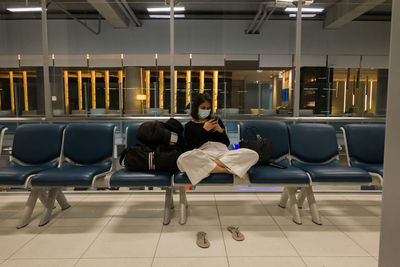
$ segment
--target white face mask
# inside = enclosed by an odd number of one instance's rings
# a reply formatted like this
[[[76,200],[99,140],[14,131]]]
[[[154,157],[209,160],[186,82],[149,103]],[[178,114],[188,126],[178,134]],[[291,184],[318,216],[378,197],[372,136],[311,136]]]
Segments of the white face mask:
[[[210,114],[211,110],[209,109],[199,109],[198,114],[201,119],[203,119],[207,118]]]

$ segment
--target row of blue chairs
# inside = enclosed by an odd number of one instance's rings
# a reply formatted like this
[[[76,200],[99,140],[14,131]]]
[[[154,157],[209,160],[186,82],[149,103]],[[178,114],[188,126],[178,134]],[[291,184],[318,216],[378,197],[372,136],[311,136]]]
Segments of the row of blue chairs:
[[[50,124],[23,125],[18,127],[15,134],[9,168],[0,168],[0,186],[13,186],[31,188],[22,218],[17,228],[25,227],[29,221],[38,198],[45,205],[39,225],[45,225],[49,221],[56,200],[63,210],[70,206],[61,190],[65,187],[139,187],[143,186],[160,187],[165,190],[164,224],[169,224],[174,211],[173,198],[173,189],[178,187],[180,198],[180,224],[186,224],[187,212],[186,186],[191,184],[186,174],[179,172],[174,174],[161,171],[131,172],[124,169],[116,171],[116,161],[113,157],[115,148],[115,126],[110,124],[85,124],[58,125]],[[271,185],[284,187],[279,206],[290,208],[295,223],[302,224],[298,208],[307,197],[313,221],[317,224],[322,224],[312,189],[315,184],[332,184],[382,185],[383,148],[384,144],[384,125],[348,125],[343,128],[347,147],[349,166],[341,166],[339,162],[335,128],[326,124],[296,124],[288,126],[283,122],[257,121],[245,121],[238,124],[239,138],[249,139],[253,138],[246,129],[255,127],[262,136],[272,140],[274,161],[287,166],[287,169],[279,169],[269,166],[253,166],[248,173],[248,182],[249,186]],[[198,185],[234,185],[234,176],[226,174],[212,174]],[[135,123],[126,128],[126,146],[131,146],[138,142],[135,135],[141,123]],[[301,189],[299,196],[296,195],[298,187]]]

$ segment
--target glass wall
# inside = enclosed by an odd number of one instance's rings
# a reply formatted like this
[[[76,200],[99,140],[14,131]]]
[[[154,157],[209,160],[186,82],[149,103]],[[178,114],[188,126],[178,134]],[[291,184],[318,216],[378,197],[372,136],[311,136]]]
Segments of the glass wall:
[[[156,116],[174,114],[185,115],[189,112],[191,96],[195,93],[206,92],[212,96],[213,111],[221,116],[292,116],[294,99],[295,77],[296,18],[286,11],[285,6],[276,6],[265,3],[251,3],[238,1],[229,6],[221,2],[179,2],[175,16],[174,30],[175,50],[173,76],[170,67],[170,25],[168,5],[162,1],[142,1],[129,2],[129,8],[137,14],[137,22],[119,1],[106,1],[95,5],[79,0],[72,3],[51,2],[48,7],[48,32],[51,99],[54,116]],[[299,115],[307,116],[385,116],[386,103],[388,51],[386,45],[390,22],[380,21],[355,21],[330,31],[324,28],[323,15],[303,18]],[[4,11],[0,16],[2,34],[0,72],[0,116],[44,116],[44,91],[41,28],[40,14],[23,16]],[[313,5],[327,10],[332,3],[328,1],[319,1]],[[111,7],[118,11],[116,17],[109,17],[104,11]],[[174,106],[171,107],[171,89],[174,93]],[[154,13],[150,8],[165,8]],[[368,40],[367,33],[378,36]],[[359,32],[359,38],[353,36],[352,32]],[[367,24],[371,26],[369,31],[365,28]],[[7,0],[4,6],[13,2]]]

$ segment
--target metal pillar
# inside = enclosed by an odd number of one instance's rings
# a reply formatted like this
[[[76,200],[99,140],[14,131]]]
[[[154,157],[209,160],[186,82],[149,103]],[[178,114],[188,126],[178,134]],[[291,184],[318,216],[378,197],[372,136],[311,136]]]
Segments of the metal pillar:
[[[174,116],[175,112],[175,91],[174,93],[175,88],[174,67],[174,16],[174,1],[176,0],[170,0],[170,108],[171,116]]]
[[[42,0],[41,2],[42,12],[42,18],[41,16],[42,24],[42,46],[43,64],[44,94],[45,100],[44,98],[45,108],[45,116],[46,118],[50,118],[53,116],[52,111],[51,93],[49,73],[49,65],[48,60],[49,62],[48,54],[49,56],[48,47],[48,43],[47,20],[47,8],[46,4],[47,2],[46,0]]]
[[[295,65],[296,63],[295,70],[295,88],[294,93],[293,110],[293,114],[294,118],[299,116],[300,94],[300,80],[301,58],[301,45],[302,23],[302,1],[298,1],[297,21],[296,26],[296,46]]]

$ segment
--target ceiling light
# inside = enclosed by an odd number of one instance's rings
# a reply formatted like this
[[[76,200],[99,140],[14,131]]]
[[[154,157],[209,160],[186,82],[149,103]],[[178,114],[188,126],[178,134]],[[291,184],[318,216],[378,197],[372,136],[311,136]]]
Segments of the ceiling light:
[[[302,12],[314,12],[319,13],[323,11],[325,9],[323,8],[302,8]],[[285,12],[297,12],[298,10],[298,8],[296,7],[287,7],[285,10]]]
[[[147,11],[150,12],[170,12],[170,7],[162,7],[158,8],[147,8]],[[174,7],[174,11],[185,11],[185,8],[183,7]]]
[[[309,18],[315,17],[317,15],[315,14],[302,14],[302,17]],[[297,14],[293,13],[295,14],[289,14],[289,17],[297,17]]]
[[[20,8],[7,8],[8,11],[13,12],[41,12],[42,10],[42,8],[40,7],[24,7]]]
[[[170,17],[170,15],[154,15],[150,14],[149,17],[152,18],[160,18],[169,19]],[[183,14],[176,14],[175,13],[174,18],[183,18],[186,16]]]

